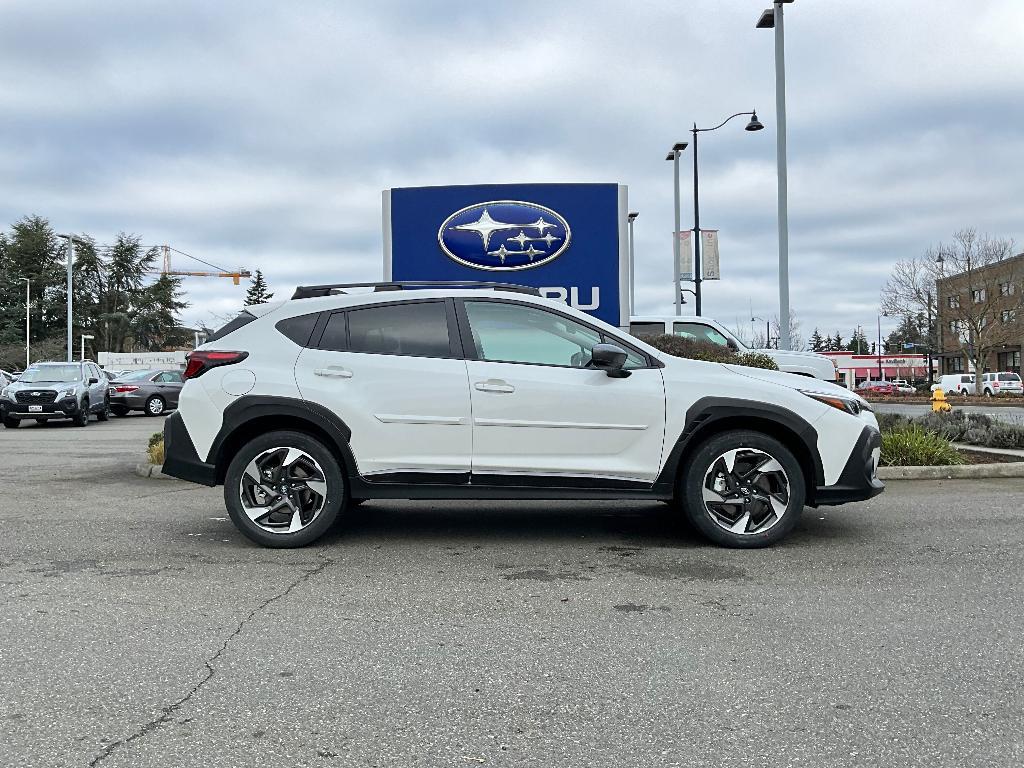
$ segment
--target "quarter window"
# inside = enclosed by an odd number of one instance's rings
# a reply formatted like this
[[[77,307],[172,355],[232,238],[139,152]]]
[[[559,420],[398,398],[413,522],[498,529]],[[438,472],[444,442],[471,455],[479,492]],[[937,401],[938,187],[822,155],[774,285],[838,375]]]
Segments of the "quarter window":
[[[604,336],[594,329],[558,314],[538,308],[502,302],[466,301],[465,306],[478,358],[485,361],[523,363],[567,367],[583,368],[591,361],[593,346],[605,340]],[[633,369],[648,366],[644,356],[627,349],[626,368]],[[611,338],[608,342],[622,345],[617,339]]]
[[[348,350],[354,352],[427,357],[451,357],[451,352],[445,303],[441,301],[427,302],[414,302],[358,309],[348,311]],[[330,328],[330,322],[324,336]]]

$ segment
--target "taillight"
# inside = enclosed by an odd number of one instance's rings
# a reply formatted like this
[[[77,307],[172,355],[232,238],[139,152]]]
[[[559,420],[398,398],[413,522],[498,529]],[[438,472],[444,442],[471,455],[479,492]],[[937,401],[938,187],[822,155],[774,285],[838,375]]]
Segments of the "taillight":
[[[133,392],[139,389],[139,386],[123,385],[116,385],[114,388],[115,392],[120,393],[128,393]]]
[[[186,356],[187,364],[183,375],[185,379],[192,379],[197,378],[207,371],[213,368],[237,363],[247,358],[248,352],[232,351],[195,351]]]

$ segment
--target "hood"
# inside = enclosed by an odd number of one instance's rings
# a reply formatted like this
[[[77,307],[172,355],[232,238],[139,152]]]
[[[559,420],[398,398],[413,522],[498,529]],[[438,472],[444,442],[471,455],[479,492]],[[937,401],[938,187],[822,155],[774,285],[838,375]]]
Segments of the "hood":
[[[807,351],[784,350],[774,349],[754,349],[753,352],[768,355],[772,357],[782,355],[795,358],[811,358],[828,360],[832,360],[824,355],[815,352]]]
[[[747,378],[774,384],[792,389],[828,394],[832,394],[855,399],[861,402],[865,402],[862,397],[839,385],[826,381],[796,374],[737,365],[725,364],[723,366],[732,372]]]

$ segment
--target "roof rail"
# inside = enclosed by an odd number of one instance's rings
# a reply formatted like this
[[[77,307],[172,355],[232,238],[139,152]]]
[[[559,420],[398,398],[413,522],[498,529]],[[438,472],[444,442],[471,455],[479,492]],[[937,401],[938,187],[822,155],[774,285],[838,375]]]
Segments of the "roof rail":
[[[539,289],[521,285],[495,282],[473,281],[418,281],[409,280],[403,281],[352,283],[339,283],[297,287],[291,298],[298,299],[326,296],[345,293],[346,289],[372,287],[376,292],[410,290],[441,287],[458,288],[476,288],[506,291],[541,296]]]

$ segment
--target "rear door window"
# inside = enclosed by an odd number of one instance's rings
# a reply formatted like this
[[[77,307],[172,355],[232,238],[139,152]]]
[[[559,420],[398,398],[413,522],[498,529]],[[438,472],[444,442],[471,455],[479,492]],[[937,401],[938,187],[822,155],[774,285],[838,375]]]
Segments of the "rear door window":
[[[348,350],[352,352],[427,357],[452,357],[446,305],[443,301],[410,302],[349,310],[347,314],[348,324]]]
[[[656,322],[635,322],[630,324],[630,334],[637,337],[664,335],[666,333],[664,323]]]

